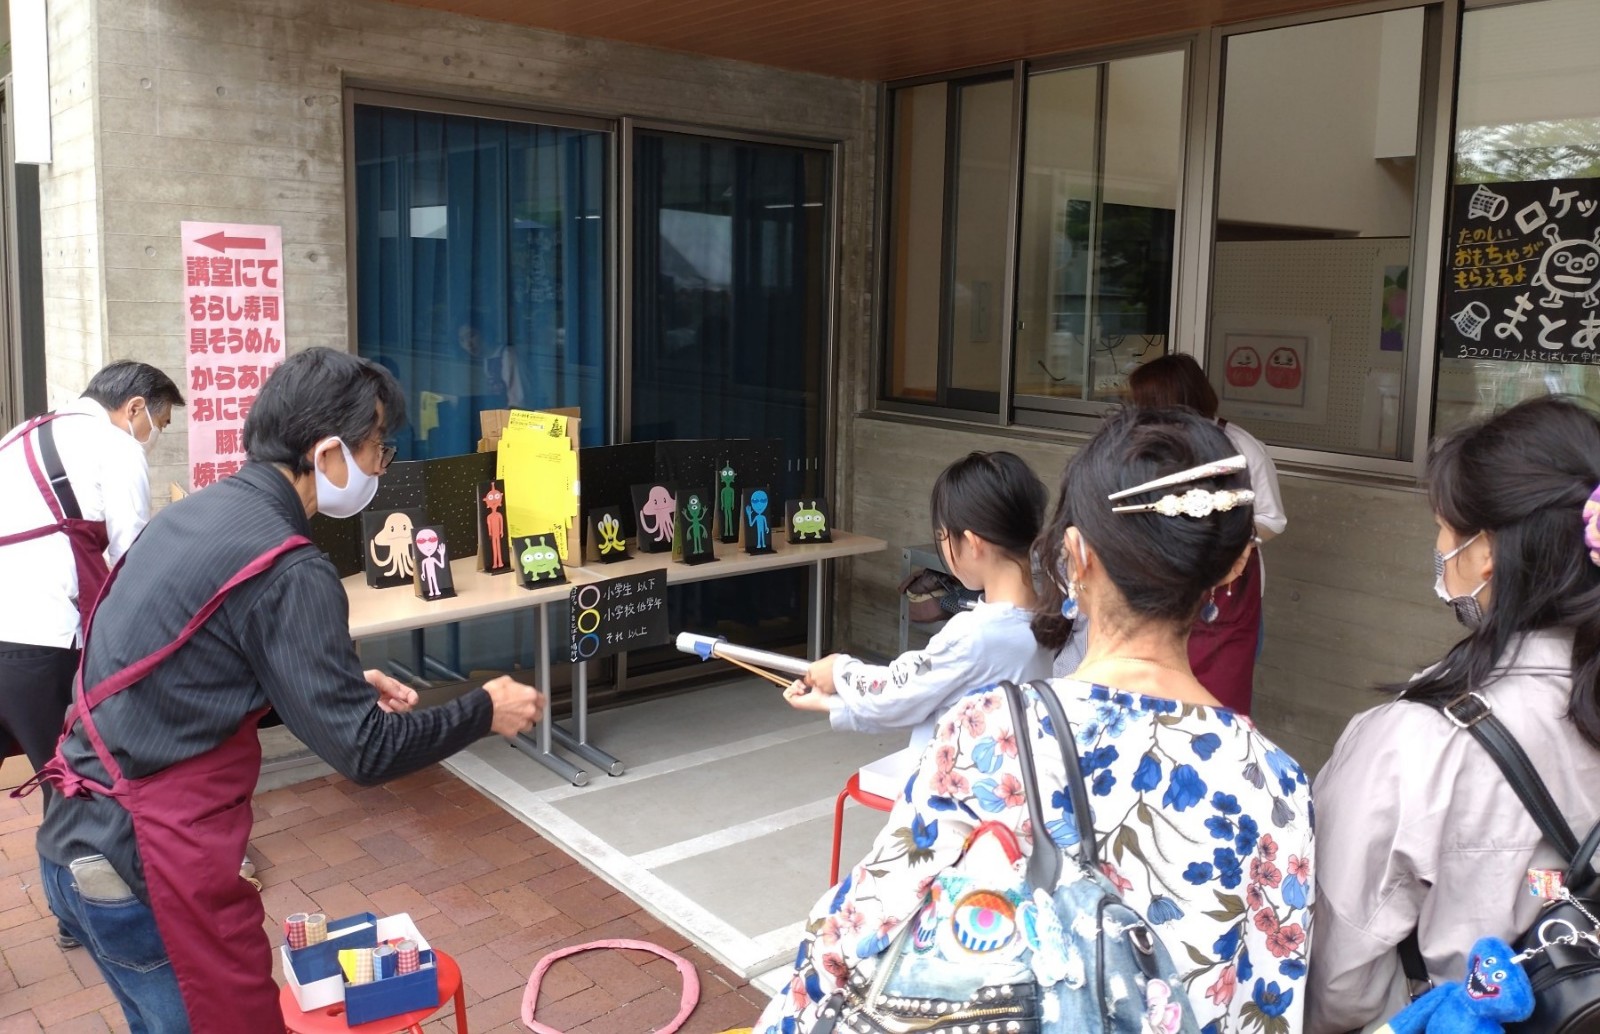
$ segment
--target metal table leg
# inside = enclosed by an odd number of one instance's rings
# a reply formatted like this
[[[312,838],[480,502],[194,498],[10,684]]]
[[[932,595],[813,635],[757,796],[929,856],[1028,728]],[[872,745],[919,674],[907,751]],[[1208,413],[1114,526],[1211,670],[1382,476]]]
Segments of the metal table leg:
[[[616,776],[623,774],[625,768],[622,762],[588,742],[587,716],[587,685],[586,662],[580,662],[574,667],[573,708],[576,737],[569,733],[558,724],[552,724],[551,732],[553,737],[562,747],[575,753],[599,767],[609,775]]]
[[[536,739],[523,732],[510,740],[513,746],[577,786],[587,785],[589,774],[554,753],[552,747],[553,732],[555,725],[552,712],[547,700],[547,707],[538,726]],[[537,606],[537,677],[539,688],[548,694],[550,685],[549,631],[545,604]]]
[[[808,609],[806,653],[809,658],[814,660],[820,657],[822,640],[823,608],[822,604],[824,579],[823,561],[820,560],[811,565],[810,605]]]

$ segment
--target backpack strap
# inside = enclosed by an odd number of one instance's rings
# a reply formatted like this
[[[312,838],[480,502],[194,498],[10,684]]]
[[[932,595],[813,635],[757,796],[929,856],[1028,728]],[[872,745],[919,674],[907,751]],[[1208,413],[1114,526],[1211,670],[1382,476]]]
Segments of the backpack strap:
[[[1061,868],[1060,851],[1040,849],[1041,845],[1053,845],[1043,811],[1040,786],[1033,757],[1026,696],[1017,684],[1007,681],[1000,684],[1008,696],[1014,718],[1020,765],[1027,784],[1025,793],[1032,823],[1034,847],[1029,856],[1029,879],[1033,886],[1053,891],[1059,882]],[[1084,784],[1075,743],[1075,734],[1053,689],[1046,680],[1034,680],[1028,684],[1044,707],[1062,755],[1067,789],[1071,797],[1074,820],[1079,833],[1079,855],[1084,864],[1098,869],[1100,862],[1087,791]]]

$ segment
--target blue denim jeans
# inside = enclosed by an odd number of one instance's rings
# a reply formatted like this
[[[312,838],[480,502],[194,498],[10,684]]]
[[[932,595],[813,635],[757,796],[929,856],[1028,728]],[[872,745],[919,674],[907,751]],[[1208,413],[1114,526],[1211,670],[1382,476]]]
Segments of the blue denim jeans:
[[[40,857],[41,876],[48,901],[64,930],[81,942],[93,958],[123,1010],[133,1034],[188,1034],[191,1026],[151,908],[132,895],[114,900],[81,895],[69,869]]]

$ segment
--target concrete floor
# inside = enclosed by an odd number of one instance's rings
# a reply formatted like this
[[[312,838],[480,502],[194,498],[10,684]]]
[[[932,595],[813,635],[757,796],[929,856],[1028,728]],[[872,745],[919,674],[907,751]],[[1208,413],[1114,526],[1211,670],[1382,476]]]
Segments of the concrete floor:
[[[833,733],[824,717],[788,708],[775,688],[752,678],[602,712],[590,718],[590,739],[629,766],[618,778],[595,773],[589,785],[575,788],[498,738],[485,739],[445,764],[460,777],[485,792],[658,915],[735,972],[768,987],[788,966],[810,908],[827,889],[834,801],[850,774],[863,764],[904,747],[904,737]],[[845,866],[865,853],[884,817],[851,804],[846,807],[842,855]]]

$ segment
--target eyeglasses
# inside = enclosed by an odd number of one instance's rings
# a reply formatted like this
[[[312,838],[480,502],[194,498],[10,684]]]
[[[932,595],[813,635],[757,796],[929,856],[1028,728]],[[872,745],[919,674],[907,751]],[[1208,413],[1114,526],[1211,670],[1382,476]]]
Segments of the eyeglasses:
[[[387,469],[397,453],[397,446],[386,443],[380,443],[378,471],[381,472]]]

